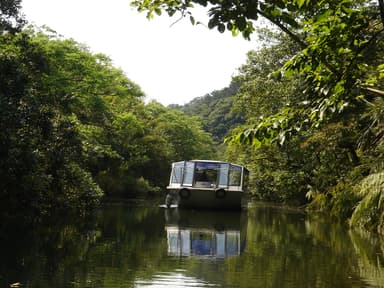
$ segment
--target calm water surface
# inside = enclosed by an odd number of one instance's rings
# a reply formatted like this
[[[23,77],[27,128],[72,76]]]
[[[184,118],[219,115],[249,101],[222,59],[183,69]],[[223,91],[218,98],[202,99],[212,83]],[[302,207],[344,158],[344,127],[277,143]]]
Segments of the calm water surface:
[[[37,287],[41,288],[98,287],[262,287],[384,287],[384,243],[381,239],[368,234],[350,231],[339,225],[329,223],[322,219],[311,219],[303,214],[294,211],[258,205],[241,212],[221,212],[163,209],[154,204],[138,203],[108,204],[91,219],[68,220],[43,227],[25,227],[16,224],[0,230],[0,287]]]

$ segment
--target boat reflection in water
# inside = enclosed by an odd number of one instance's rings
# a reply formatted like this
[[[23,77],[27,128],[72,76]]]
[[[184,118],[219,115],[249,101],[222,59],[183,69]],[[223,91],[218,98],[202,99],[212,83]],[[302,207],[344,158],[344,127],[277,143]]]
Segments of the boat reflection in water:
[[[240,255],[241,249],[240,231],[217,231],[211,230],[189,229],[180,229],[176,227],[167,227],[168,251],[168,256],[202,256],[222,258],[229,256],[236,256]]]
[[[166,224],[165,228],[167,233],[168,251],[168,256],[186,256],[214,258],[223,258],[235,256],[239,256],[245,248],[246,240],[246,211],[236,212],[213,211],[165,209]]]

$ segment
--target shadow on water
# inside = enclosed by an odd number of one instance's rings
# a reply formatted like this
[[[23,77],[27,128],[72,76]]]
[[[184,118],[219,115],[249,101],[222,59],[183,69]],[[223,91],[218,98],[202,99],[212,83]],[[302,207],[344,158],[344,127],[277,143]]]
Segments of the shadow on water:
[[[109,203],[88,219],[52,219],[51,224],[30,226],[19,223],[3,226],[0,232],[0,288],[13,286],[46,288],[75,287],[227,287],[384,287],[384,242],[380,237],[347,229],[341,225],[328,222],[323,218],[311,219],[298,211],[260,205],[241,212],[225,212],[167,209],[159,208],[157,201],[135,201]]]

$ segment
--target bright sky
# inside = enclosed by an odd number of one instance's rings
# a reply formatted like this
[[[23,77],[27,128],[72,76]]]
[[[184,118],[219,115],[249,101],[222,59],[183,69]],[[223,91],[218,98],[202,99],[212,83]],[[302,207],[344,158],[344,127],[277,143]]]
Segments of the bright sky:
[[[23,12],[28,21],[39,26],[46,25],[65,37],[74,39],[89,46],[92,52],[106,54],[112,59],[115,66],[121,68],[126,74],[129,79],[138,84],[146,95],[148,100],[154,99],[164,105],[173,104],[184,104],[196,97],[203,96],[207,93],[227,87],[240,66],[245,63],[246,54],[249,50],[256,49],[256,41],[245,41],[241,36],[234,37],[228,32],[221,34],[216,30],[210,30],[202,25],[192,26],[187,18],[172,25],[178,17],[169,18],[166,14],[149,21],[144,13],[139,13],[130,6],[130,0],[22,0]],[[205,12],[195,16],[197,20],[204,22]]]

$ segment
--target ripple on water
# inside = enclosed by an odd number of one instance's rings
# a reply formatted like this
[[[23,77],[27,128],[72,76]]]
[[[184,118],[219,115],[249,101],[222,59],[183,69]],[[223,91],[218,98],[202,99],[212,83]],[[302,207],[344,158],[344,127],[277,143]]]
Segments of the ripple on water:
[[[134,287],[153,287],[160,288],[165,287],[169,288],[170,287],[174,288],[193,287],[218,287],[219,285],[206,282],[195,277],[189,276],[184,275],[183,270],[179,270],[174,272],[165,272],[159,273],[155,275],[150,279],[137,279],[135,282]]]

